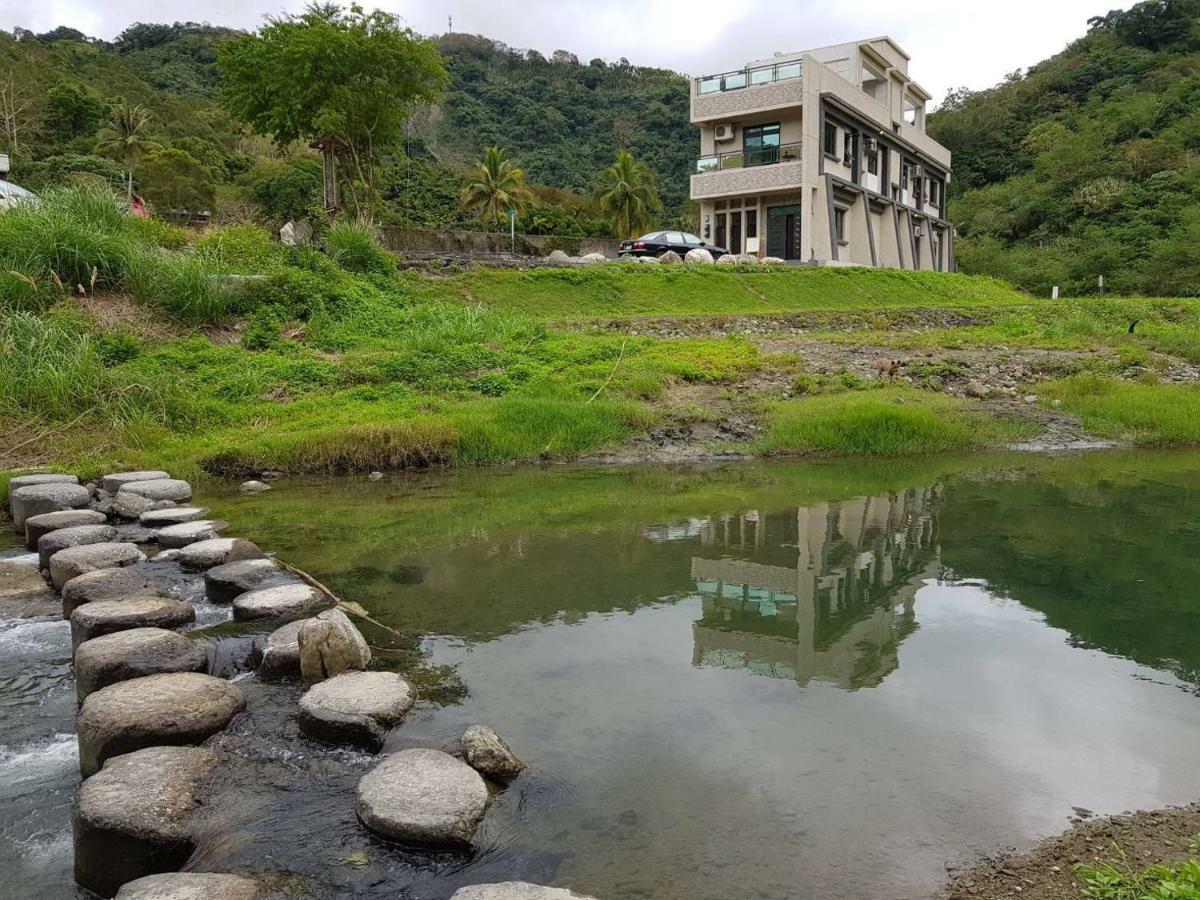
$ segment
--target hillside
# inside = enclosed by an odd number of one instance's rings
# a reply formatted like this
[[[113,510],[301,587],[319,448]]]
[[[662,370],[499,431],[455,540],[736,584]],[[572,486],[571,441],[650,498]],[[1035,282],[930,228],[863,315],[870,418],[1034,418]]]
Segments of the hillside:
[[[998,275],[1045,297],[1055,283],[1071,294],[1095,293],[1099,274],[1113,293],[1200,295],[1200,51],[1200,3],[1195,0],[1150,0],[1090,20],[1088,33],[1059,54],[987,91],[954,93],[930,120],[929,131],[955,153],[950,216],[959,230],[958,261],[963,271]]]

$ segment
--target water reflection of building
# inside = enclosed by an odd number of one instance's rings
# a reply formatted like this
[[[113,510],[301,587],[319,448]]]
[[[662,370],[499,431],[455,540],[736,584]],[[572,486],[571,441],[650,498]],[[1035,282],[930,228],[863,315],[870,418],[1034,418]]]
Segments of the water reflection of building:
[[[898,643],[916,628],[912,599],[924,580],[938,575],[937,505],[941,489],[936,487],[805,507],[785,513],[748,512],[707,522],[699,537],[706,547],[743,552],[743,558],[693,557],[691,573],[702,599],[703,617],[694,624],[694,665],[747,669],[770,677],[791,678],[803,685],[816,678],[849,689],[877,685],[898,666]],[[789,565],[775,561],[786,550]]]

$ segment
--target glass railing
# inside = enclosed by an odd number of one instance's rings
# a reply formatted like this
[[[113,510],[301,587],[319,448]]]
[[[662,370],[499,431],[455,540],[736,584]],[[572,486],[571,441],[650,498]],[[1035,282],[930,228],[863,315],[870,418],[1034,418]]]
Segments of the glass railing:
[[[695,79],[696,93],[702,95],[719,92],[737,90],[752,86],[757,86],[801,77],[801,62],[795,61],[770,65],[733,71]]]
[[[693,170],[695,174],[767,165],[790,161],[796,161],[801,158],[800,143],[792,143],[771,147],[751,148],[703,157],[696,160]]]

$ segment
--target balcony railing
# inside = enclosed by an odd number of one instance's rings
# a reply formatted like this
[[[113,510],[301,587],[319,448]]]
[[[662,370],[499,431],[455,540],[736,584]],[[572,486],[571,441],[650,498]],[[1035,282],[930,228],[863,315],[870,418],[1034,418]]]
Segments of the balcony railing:
[[[801,61],[792,61],[759,67],[742,69],[719,74],[706,76],[695,79],[696,93],[702,95],[735,90],[801,77]]]
[[[767,165],[790,161],[798,161],[801,157],[801,143],[791,143],[773,147],[766,147],[746,149],[703,157],[695,161],[694,174],[702,174],[711,172]]]

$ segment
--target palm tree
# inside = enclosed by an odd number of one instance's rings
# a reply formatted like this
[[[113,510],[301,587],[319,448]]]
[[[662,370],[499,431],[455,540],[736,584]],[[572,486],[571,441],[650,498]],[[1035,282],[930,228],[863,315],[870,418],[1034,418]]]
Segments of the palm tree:
[[[477,211],[486,223],[500,220],[511,209],[521,210],[531,201],[532,195],[525,185],[524,174],[514,161],[508,158],[503,150],[493,146],[486,149],[484,158],[472,172],[469,181],[461,191],[461,203],[464,209]]]
[[[662,206],[657,194],[655,174],[646,165],[635,160],[628,151],[620,150],[612,164],[601,173],[601,187],[596,196],[600,209],[612,224],[617,237],[623,238],[635,236],[651,227],[653,214],[661,210]]]
[[[127,195],[131,200],[134,167],[144,153],[155,145],[146,138],[145,134],[150,118],[150,112],[144,107],[123,102],[115,105],[112,110],[110,124],[100,131],[98,145],[98,149],[114,158],[124,166],[127,171]]]

